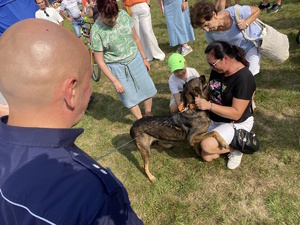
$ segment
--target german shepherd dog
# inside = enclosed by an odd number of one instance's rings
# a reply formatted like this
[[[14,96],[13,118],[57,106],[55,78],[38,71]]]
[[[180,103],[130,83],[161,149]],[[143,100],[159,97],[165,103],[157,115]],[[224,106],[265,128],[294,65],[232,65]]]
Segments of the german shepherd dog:
[[[174,146],[170,143],[166,143],[166,141],[182,141],[187,139],[190,145],[194,146],[196,152],[200,157],[199,144],[205,137],[215,137],[219,143],[219,146],[227,148],[230,147],[218,133],[214,131],[206,133],[208,127],[210,123],[208,112],[199,110],[195,105],[195,97],[206,98],[203,92],[206,87],[205,76],[203,75],[198,78],[194,78],[187,83],[181,95],[185,108],[186,109],[178,113],[174,113],[173,115],[144,117],[136,121],[130,129],[130,134],[139,150],[143,160],[143,166],[148,177],[152,182],[157,179],[149,172],[149,161],[151,153],[150,146],[156,143],[161,146],[167,148]]]

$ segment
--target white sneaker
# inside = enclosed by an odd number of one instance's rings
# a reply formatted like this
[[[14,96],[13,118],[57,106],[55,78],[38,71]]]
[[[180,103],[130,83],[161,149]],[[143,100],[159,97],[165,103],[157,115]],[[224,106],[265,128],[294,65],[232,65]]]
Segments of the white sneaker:
[[[185,47],[182,47],[181,55],[184,56],[185,56],[192,52],[194,50],[189,46]]]
[[[235,169],[240,165],[243,154],[243,153],[237,150],[235,150],[228,155],[229,161],[228,159],[227,167],[230,169]]]

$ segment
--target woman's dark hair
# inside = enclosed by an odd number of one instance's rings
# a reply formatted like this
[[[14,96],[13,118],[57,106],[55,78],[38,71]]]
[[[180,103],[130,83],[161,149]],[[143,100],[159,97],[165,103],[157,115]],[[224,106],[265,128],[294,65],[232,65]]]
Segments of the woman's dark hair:
[[[246,59],[244,50],[239,47],[232,45],[228,44],[227,42],[221,41],[214,41],[208,45],[205,51],[205,54],[213,54],[216,59],[224,59],[222,58],[226,55],[231,58],[233,58],[242,63],[245,67],[249,67],[249,63]]]
[[[203,20],[207,21],[211,20],[213,16],[213,13],[214,11],[217,15],[218,13],[213,3],[206,0],[201,0],[197,2],[189,8],[191,24],[193,28],[202,27],[203,23]]]
[[[97,8],[100,15],[105,18],[113,18],[117,16],[119,11],[118,5],[116,0],[97,0]]]

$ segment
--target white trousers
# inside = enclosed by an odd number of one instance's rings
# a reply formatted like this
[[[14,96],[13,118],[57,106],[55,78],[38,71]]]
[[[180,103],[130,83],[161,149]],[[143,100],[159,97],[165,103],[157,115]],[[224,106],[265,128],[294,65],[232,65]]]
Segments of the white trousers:
[[[148,61],[154,60],[152,59],[154,58],[163,61],[165,57],[165,55],[163,51],[159,48],[158,43],[152,28],[152,22],[151,17],[150,8],[147,3],[143,2],[145,3],[139,3],[132,6],[131,5],[132,14],[132,18],[134,23],[134,27],[140,39],[146,56]]]
[[[260,52],[259,52],[257,47],[253,47],[247,52],[245,57],[248,62],[250,63],[249,68],[249,69],[252,73],[254,75],[258,74],[260,72],[261,56]]]

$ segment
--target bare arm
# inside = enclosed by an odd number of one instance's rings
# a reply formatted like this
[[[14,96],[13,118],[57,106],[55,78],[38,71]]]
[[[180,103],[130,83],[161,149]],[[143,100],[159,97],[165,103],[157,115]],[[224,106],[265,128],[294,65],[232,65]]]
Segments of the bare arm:
[[[133,26],[132,31],[133,39],[136,44],[139,51],[143,59],[144,64],[148,72],[150,71],[150,66],[149,62],[148,62],[145,54],[140,40]]]
[[[232,106],[223,106],[213,103],[208,102],[207,100],[196,97],[195,100],[195,102],[198,108],[202,110],[210,110],[214,113],[222,117],[234,120],[238,120],[243,114],[250,100],[245,100],[234,98],[233,97]]]
[[[257,19],[261,11],[258,7],[250,6],[251,12],[251,16],[245,20],[244,19],[240,19],[237,23],[238,26],[240,30],[244,30],[244,29],[248,28],[248,27],[251,23]]]
[[[158,2],[160,9],[161,13],[164,14],[164,10],[163,3],[162,1],[164,0],[158,0]]]
[[[186,2],[183,0],[181,7],[182,12],[184,12],[186,10],[187,6],[187,2]]]
[[[85,12],[85,5],[88,4],[84,1],[82,1],[82,8],[81,17],[83,17]]]
[[[73,22],[73,19],[67,16],[65,12],[61,10],[60,11],[61,15],[65,18],[71,22]]]
[[[118,93],[125,93],[125,90],[123,86],[111,72],[104,61],[103,56],[103,52],[98,51],[94,51],[94,55],[97,63],[101,70],[113,84]]]
[[[176,94],[173,93],[174,98],[177,105],[178,107],[181,103],[180,98],[180,93],[174,93]]]

